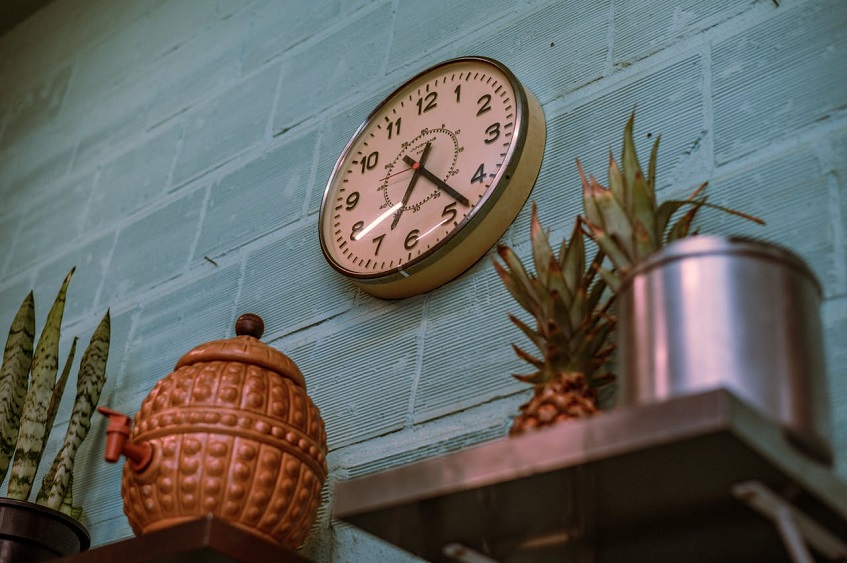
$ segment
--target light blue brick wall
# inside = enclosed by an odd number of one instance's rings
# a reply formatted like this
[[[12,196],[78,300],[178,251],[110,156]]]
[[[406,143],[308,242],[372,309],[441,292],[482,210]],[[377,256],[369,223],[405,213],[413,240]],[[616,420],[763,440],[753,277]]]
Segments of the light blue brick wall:
[[[636,107],[636,144],[643,155],[661,134],[658,179],[663,194],[681,194],[707,179],[713,201],[762,215],[769,223],[761,229],[717,213],[703,213],[703,230],[758,235],[787,245],[807,259],[825,287],[824,317],[838,472],[847,478],[847,209],[847,7],[842,0],[694,0],[465,1],[362,0],[206,2],[201,10],[193,0],[58,0],[0,39],[0,327],[8,327],[20,300],[34,287],[40,327],[61,279],[73,264],[78,268],[69,292],[62,354],[75,335],[86,341],[108,306],[113,318],[113,342],[103,403],[133,414],[154,384],[194,345],[231,335],[236,315],[252,310],[266,319],[266,341],[297,361],[328,424],[331,481],[371,472],[503,436],[527,390],[509,376],[526,370],[508,345],[521,339],[506,317],[516,311],[486,257],[447,287],[392,303],[367,296],[339,277],[323,260],[317,240],[317,213],[326,180],[349,137],[379,99],[412,74],[444,59],[464,54],[483,54],[504,61],[539,98],[547,115],[548,135],[544,164],[532,198],[539,203],[542,222],[558,237],[570,228],[581,207],[575,157],[604,181],[608,149],[619,152],[622,125]],[[132,535],[119,503],[120,468],[100,461],[104,426],[98,423],[80,457],[75,488],[96,546]],[[330,525],[327,503],[305,552],[320,561],[403,560],[395,550],[343,525]],[[503,239],[528,253],[529,205]],[[70,404],[64,404],[57,425],[66,424]]]

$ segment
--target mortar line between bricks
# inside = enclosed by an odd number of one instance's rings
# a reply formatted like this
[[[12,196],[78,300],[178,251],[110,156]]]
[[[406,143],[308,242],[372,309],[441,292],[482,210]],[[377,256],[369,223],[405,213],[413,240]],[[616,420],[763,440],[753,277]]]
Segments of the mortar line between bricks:
[[[615,0],[611,0],[609,7],[609,17],[607,29],[607,49],[606,58],[603,70],[603,77],[607,77],[615,74],[614,61],[615,13]]]
[[[614,67],[614,48],[611,47],[612,69],[604,69],[604,75],[598,79],[550,100],[544,104],[544,110],[553,113],[570,110],[581,105],[587,101],[615,91],[644,77],[681,61],[702,54],[703,45],[709,45],[738,35],[780,14],[763,14],[763,10],[769,10],[768,6],[753,5],[750,9],[712,27],[702,30],[691,36],[681,38],[622,67]],[[610,29],[610,37],[615,30]]]
[[[414,374],[411,383],[411,387],[409,397],[409,403],[404,428],[410,428],[414,426],[414,419],[416,398],[422,372],[423,356],[425,349],[426,334],[431,298],[431,293],[425,296],[421,312],[421,319],[420,324],[416,338],[417,342]]]
[[[703,83],[702,88],[703,135],[705,148],[708,152],[708,158],[709,174],[713,173],[716,166],[716,159],[714,147],[714,110],[713,73],[711,52],[712,48],[712,42],[710,41],[705,43],[701,52],[702,79]]]

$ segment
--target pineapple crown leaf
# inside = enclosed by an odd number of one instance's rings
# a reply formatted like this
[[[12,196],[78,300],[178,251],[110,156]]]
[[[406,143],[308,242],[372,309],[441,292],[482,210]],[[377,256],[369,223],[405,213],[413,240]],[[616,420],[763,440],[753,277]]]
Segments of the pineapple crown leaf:
[[[538,332],[534,331],[528,326],[515,316],[510,314],[509,318],[539,350],[544,350],[544,338]]]
[[[518,303],[528,312],[537,317],[542,313],[542,307],[535,295],[535,288],[521,261],[509,247],[498,245],[497,250],[500,257],[504,260],[506,267],[501,266],[496,260],[492,258],[495,269],[509,292]]]
[[[548,268],[553,258],[553,252],[549,242],[549,233],[542,228],[537,213],[537,206],[534,200],[532,204],[531,227],[531,235],[532,251],[537,277],[540,281],[542,285],[546,285],[548,280],[549,272]]]
[[[545,376],[540,370],[531,374],[523,375],[512,374],[514,378],[522,382],[534,385],[538,385],[542,384],[546,382]]]
[[[544,360],[539,359],[532,355],[527,352],[518,346],[512,343],[512,347],[518,357],[538,369],[542,368],[544,364]]]
[[[667,242],[670,243],[689,235],[690,228],[697,213],[706,202],[706,195],[702,198],[692,203],[692,207],[672,226],[667,236]]]
[[[566,246],[563,240],[563,247],[558,264],[563,272],[563,276],[566,284],[571,294],[575,294],[580,286],[584,281],[585,263],[585,247],[582,234],[579,216],[573,228],[569,241]]]

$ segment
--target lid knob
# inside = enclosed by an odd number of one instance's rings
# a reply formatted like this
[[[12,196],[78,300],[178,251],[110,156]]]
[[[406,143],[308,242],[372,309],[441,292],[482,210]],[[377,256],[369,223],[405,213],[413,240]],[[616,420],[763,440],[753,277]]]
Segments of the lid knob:
[[[258,315],[251,313],[245,313],[238,318],[235,324],[235,329],[236,335],[241,336],[245,335],[260,339],[264,331],[264,322]]]

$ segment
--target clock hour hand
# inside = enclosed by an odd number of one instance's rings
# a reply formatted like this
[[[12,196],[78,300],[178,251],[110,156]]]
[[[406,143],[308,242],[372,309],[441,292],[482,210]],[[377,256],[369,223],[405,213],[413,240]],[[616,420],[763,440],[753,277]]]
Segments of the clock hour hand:
[[[414,171],[407,188],[402,199],[400,207],[397,211],[392,222],[391,227],[392,231],[396,227],[407,205],[413,190],[423,170],[423,164],[428,157],[431,147],[431,143],[426,143],[420,158],[420,163],[413,163],[412,167]]]
[[[408,156],[404,156],[404,162],[409,165],[414,167],[417,165],[416,173],[418,172],[436,185],[439,189],[443,191],[463,205],[466,206],[470,206],[470,202],[467,198],[447,184],[423,166],[423,160],[416,163],[413,159]]]

